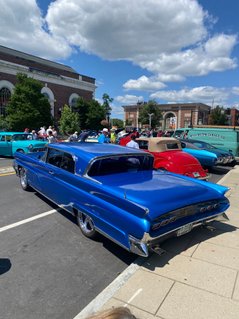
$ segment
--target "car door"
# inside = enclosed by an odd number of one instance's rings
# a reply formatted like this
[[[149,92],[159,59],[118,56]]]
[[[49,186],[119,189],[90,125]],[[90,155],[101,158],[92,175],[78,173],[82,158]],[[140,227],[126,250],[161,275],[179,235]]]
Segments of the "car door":
[[[53,148],[49,148],[44,165],[42,165],[42,171],[39,176],[39,180],[42,193],[47,197],[56,203],[64,206],[68,205],[69,200],[71,191],[72,179],[74,178],[75,168],[75,162],[71,154]]]
[[[0,137],[0,155],[5,156],[12,156],[12,145],[11,138],[13,138],[9,135],[1,134]]]

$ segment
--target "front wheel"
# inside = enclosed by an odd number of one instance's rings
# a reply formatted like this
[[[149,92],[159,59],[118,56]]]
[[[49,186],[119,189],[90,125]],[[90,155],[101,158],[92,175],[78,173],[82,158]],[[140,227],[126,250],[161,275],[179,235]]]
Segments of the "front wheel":
[[[77,211],[76,214],[76,220],[79,227],[84,236],[88,237],[89,238],[93,239],[97,237],[97,232],[95,229],[94,223],[90,216],[81,212]]]
[[[22,189],[26,191],[30,190],[30,188],[27,177],[27,173],[25,169],[23,168],[21,168],[20,173],[20,182]]]

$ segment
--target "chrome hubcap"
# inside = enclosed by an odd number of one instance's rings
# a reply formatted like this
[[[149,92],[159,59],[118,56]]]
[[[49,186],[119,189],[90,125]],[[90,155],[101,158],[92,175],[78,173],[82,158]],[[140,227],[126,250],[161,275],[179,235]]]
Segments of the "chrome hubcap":
[[[24,170],[22,170],[20,175],[21,177],[20,178],[22,186],[25,187],[27,186],[27,184],[26,171]]]

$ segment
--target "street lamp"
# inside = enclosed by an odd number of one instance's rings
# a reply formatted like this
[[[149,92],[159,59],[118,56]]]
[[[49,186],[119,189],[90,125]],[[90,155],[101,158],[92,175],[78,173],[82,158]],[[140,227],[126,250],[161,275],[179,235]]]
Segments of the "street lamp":
[[[151,119],[154,114],[155,113],[151,113],[149,114],[148,112],[149,120],[149,127],[151,130]]]

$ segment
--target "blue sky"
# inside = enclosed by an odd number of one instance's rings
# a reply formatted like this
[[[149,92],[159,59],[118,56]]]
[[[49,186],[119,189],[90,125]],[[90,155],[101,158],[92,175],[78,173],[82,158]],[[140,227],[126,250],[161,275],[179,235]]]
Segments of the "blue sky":
[[[27,0],[23,1],[7,0],[0,0],[1,13],[0,26],[1,30],[0,41],[1,45],[68,65],[75,69],[78,73],[90,76],[95,78],[97,86],[95,98],[101,102],[103,93],[109,94],[114,100],[112,104],[112,118],[123,118],[123,105],[133,104],[142,101],[154,100],[159,103],[176,103],[199,102],[213,106],[217,105],[239,108],[239,97],[238,66],[239,50],[238,39],[239,21],[238,17],[239,7],[239,1],[235,0],[106,0]]]

